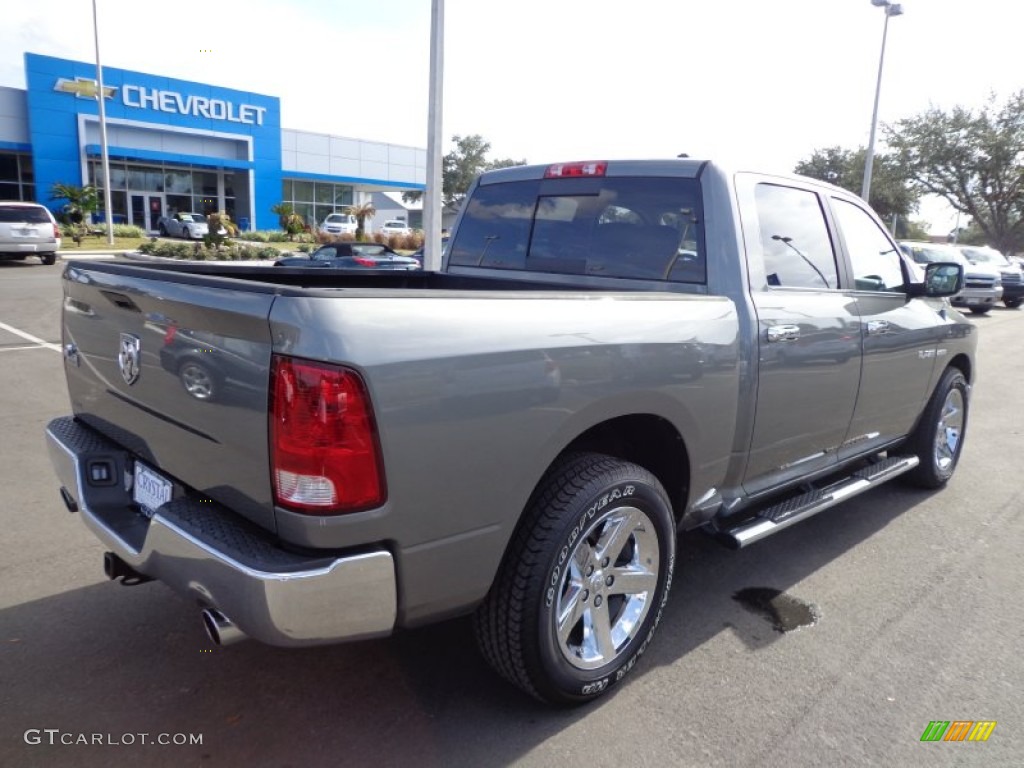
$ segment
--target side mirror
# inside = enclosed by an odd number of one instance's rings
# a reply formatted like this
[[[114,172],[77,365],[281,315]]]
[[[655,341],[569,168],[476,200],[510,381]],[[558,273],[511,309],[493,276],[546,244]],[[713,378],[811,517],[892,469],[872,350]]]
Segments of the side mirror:
[[[910,296],[922,296],[934,298],[954,296],[962,291],[964,286],[964,270],[962,265],[954,262],[935,262],[926,265],[923,283],[910,285]]]

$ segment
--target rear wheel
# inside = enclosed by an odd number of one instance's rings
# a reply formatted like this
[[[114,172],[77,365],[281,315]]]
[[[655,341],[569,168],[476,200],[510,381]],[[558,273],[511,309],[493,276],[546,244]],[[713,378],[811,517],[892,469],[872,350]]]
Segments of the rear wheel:
[[[193,397],[200,400],[208,401],[214,399],[218,390],[217,382],[211,372],[204,366],[195,361],[187,360],[179,367],[179,377],[185,390]]]
[[[502,676],[536,698],[555,704],[581,704],[604,693],[632,669],[654,635],[670,587],[675,555],[675,526],[668,497],[656,477],[640,466],[606,456],[590,453],[569,455],[550,470],[536,492],[515,535],[491,591],[477,613],[475,625],[481,652]]]
[[[56,253],[47,253],[39,255],[43,265],[51,265],[55,264],[56,258]]]
[[[1014,309],[1020,307],[1024,299],[1020,298],[1016,298],[1012,299],[1003,299],[1004,304],[1007,308]]]
[[[935,489],[944,486],[954,473],[962,450],[967,424],[969,397],[969,386],[962,372],[955,368],[948,368],[944,373],[916,427],[906,444],[907,451],[919,457],[920,464],[905,477],[912,483],[922,488]]]
[[[982,315],[987,314],[990,310],[992,306],[971,306],[969,309],[972,314]]]
[[[186,226],[182,228],[182,235],[184,239],[188,240],[192,240],[192,234],[190,228]]]

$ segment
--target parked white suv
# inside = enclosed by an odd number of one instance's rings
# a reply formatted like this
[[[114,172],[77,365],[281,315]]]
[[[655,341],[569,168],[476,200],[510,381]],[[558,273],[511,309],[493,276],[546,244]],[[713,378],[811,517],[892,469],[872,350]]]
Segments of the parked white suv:
[[[406,235],[411,234],[411,230],[404,220],[389,220],[384,222],[379,231],[381,234],[390,235]]]
[[[61,245],[61,235],[60,230],[51,212],[44,206],[36,203],[15,201],[0,201],[0,259],[15,259],[24,260],[27,255],[37,255],[44,264],[51,265],[55,263],[57,252]]]
[[[356,217],[352,214],[338,213],[332,213],[327,215],[321,225],[321,230],[330,234],[355,234],[358,224]]]

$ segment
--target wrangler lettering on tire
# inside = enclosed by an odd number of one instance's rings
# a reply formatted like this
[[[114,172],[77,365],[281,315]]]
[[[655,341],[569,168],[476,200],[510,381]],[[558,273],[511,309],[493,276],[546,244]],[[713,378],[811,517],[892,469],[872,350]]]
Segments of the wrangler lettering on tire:
[[[538,699],[559,704],[582,703],[603,694],[633,668],[652,638],[669,592],[675,557],[675,528],[669,500],[659,481],[648,471],[635,464],[599,454],[570,454],[555,464],[540,483],[515,534],[491,590],[476,616],[476,635],[484,656],[503,677]]]

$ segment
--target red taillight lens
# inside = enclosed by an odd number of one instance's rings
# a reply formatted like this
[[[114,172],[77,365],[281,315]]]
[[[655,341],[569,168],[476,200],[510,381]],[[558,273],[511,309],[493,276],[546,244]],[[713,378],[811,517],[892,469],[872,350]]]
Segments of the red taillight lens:
[[[335,365],[274,356],[272,364],[270,431],[272,469],[275,503],[301,513],[329,515],[357,511],[379,506],[387,498],[380,458],[379,441],[369,398],[361,378],[354,371]]]
[[[169,325],[165,331],[163,342],[164,346],[170,345],[174,340],[176,336],[178,331],[178,327],[174,325]]]
[[[593,161],[589,162],[582,162],[555,164],[548,167],[545,172],[544,177],[549,178],[593,177],[604,176],[607,168],[607,162],[603,161]]]
[[[377,262],[371,258],[359,256],[354,256],[353,259],[356,263],[362,266],[372,268],[377,266]]]
[[[59,227],[57,224],[53,224],[54,238],[56,239],[60,239],[61,237],[61,232]]]

